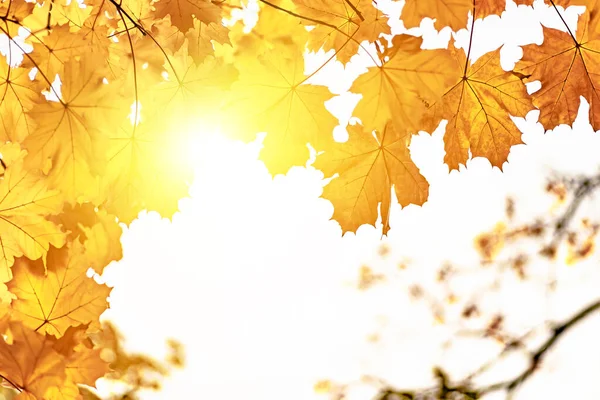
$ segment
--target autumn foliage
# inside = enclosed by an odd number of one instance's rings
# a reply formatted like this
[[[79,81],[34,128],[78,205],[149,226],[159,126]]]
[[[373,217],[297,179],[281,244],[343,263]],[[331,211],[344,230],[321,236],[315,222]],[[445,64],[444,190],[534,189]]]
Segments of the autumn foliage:
[[[560,16],[567,5],[587,5],[575,31],[544,28],[544,44],[524,46],[523,57],[511,72],[501,69],[499,49],[470,62],[470,45],[478,39],[473,20],[504,12],[504,0],[406,0],[401,16],[406,28],[418,26],[423,17],[435,18],[435,28],[468,29],[471,44],[466,48],[422,49],[422,38],[406,34],[392,36],[387,17],[375,2],[358,0],[259,0],[257,14],[239,0],[38,0],[5,0],[0,3],[0,27],[4,56],[0,58],[0,151],[2,158],[0,189],[0,270],[2,306],[0,310],[0,376],[3,386],[17,392],[20,399],[81,399],[98,378],[130,366],[131,362],[115,356],[114,333],[99,323],[99,317],[109,304],[110,288],[97,282],[105,266],[121,258],[120,223],[130,224],[141,210],[154,210],[170,218],[193,178],[185,155],[193,133],[218,127],[224,133],[245,141],[253,141],[259,131],[267,133],[260,156],[271,173],[285,173],[293,166],[305,166],[310,154],[307,142],[319,153],[315,166],[334,178],[324,189],[323,197],[331,201],[343,231],[354,231],[362,224],[375,224],[380,213],[387,233],[392,187],[401,206],[426,202],[429,185],[410,158],[410,137],[421,129],[431,133],[443,119],[448,121],[444,138],[447,164],[452,171],[471,157],[485,157],[501,169],[513,145],[522,143],[520,132],[511,120],[537,108],[545,129],[574,122],[581,95],[589,102],[592,127],[600,130],[598,5],[592,1],[546,1]],[[305,52],[322,50],[331,52],[326,62],[349,63],[359,52],[373,64],[349,89],[362,96],[353,113],[362,123],[350,126],[347,143],[334,142],[332,132],[338,121],[324,106],[333,96],[327,87],[308,83],[323,67],[305,72]],[[528,95],[525,83],[540,80],[542,89]],[[518,5],[531,6],[534,0],[515,0]],[[105,349],[112,349],[112,357],[103,356]],[[245,24],[238,20],[242,14],[249,17]]]

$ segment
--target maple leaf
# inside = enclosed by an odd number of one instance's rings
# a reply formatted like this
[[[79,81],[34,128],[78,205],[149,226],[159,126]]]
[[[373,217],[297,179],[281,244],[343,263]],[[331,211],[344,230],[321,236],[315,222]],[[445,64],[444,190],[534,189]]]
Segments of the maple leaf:
[[[60,102],[44,101],[35,105],[28,113],[36,125],[35,131],[27,137],[23,143],[29,153],[26,162],[27,167],[32,168],[48,169],[49,162],[51,166],[48,173],[49,185],[60,190],[70,201],[95,198],[98,190],[95,177],[104,168],[107,139],[107,130],[111,126],[106,122],[124,120],[127,113],[123,104],[123,99],[118,96],[108,96],[108,87],[103,82],[102,71],[91,56],[80,61],[72,59],[65,63],[63,80],[61,89],[62,97]]]
[[[51,215],[59,213],[62,209],[63,199],[57,191],[48,190],[42,176],[34,171],[25,169],[23,163],[27,152],[21,150],[18,144],[5,144],[0,146],[0,151],[4,163],[8,168],[3,171],[4,175],[0,182],[0,281],[5,282],[11,278],[10,268],[13,264],[15,257],[25,256],[31,259],[42,259],[43,263],[50,245],[61,247],[65,242],[65,236],[55,224],[46,218]]]
[[[184,119],[191,109],[202,110],[208,116],[211,112],[218,113],[218,103],[214,100],[224,96],[224,91],[237,74],[236,70],[231,66],[209,57],[199,67],[184,51],[173,57],[169,57],[169,63],[174,69],[168,80],[154,86],[151,91],[143,94],[139,113],[140,121],[135,126],[129,121],[125,121],[109,135],[108,161],[102,183],[107,189],[106,209],[119,217],[122,222],[129,223],[144,209],[156,210],[165,216],[171,216],[178,210],[178,199],[187,196],[192,178],[192,168],[185,155],[189,141],[190,127],[176,123]],[[165,112],[171,118],[164,118]]]
[[[307,41],[309,33],[298,17],[293,14],[295,6],[292,0],[279,0],[277,4],[261,2],[256,25],[247,33],[243,25],[237,24],[232,27],[230,34],[232,45],[230,58],[239,63],[255,62],[258,56],[277,48],[297,47],[304,48]]]
[[[33,51],[30,58],[24,60],[23,66],[32,68],[35,67],[43,71],[43,72],[50,80],[58,74],[62,74],[64,64],[75,56],[87,51],[89,48],[88,43],[80,32],[71,32],[69,24],[56,25],[49,34],[40,39],[41,41],[33,43]]]
[[[448,26],[454,31],[466,28],[469,12],[474,13],[475,19],[484,18],[491,15],[500,15],[506,8],[506,0],[406,0],[401,17],[406,28],[418,27],[424,17],[435,19],[434,27],[438,30]],[[515,0],[516,5],[533,5],[533,0]]]
[[[42,399],[53,400],[58,397],[49,395],[49,390],[66,386],[66,375],[65,371],[66,361],[54,348],[55,340],[51,335],[43,335],[30,329],[19,321],[5,321],[0,327],[3,334],[0,338],[0,373],[10,384],[21,392],[18,398],[30,400]],[[72,389],[77,390],[76,386]]]
[[[155,18],[152,2],[147,0],[121,0],[120,2],[122,9],[121,16],[117,10],[110,10],[114,15],[114,20],[116,24],[117,30],[121,32],[126,31],[130,31],[131,34],[140,34],[139,30],[130,30],[130,23],[127,19],[119,18],[125,13],[130,16],[140,25],[146,27],[152,26],[157,21]]]
[[[187,32],[185,36],[188,41],[188,53],[193,59],[196,64],[199,65],[205,60],[207,56],[214,56],[214,49],[212,41],[222,44],[231,44],[229,37],[229,29],[221,24],[212,23],[208,25],[198,20],[194,21],[194,27]]]
[[[310,50],[317,51],[321,48],[327,51],[333,48],[336,52],[336,58],[346,64],[357,52],[362,41],[374,42],[382,34],[391,34],[390,28],[387,22],[388,18],[379,10],[373,4],[371,0],[353,0],[355,4],[349,0],[294,0],[298,8],[298,13],[307,18],[303,22],[314,26],[309,35],[308,46]],[[320,21],[315,26],[315,21]]]
[[[139,68],[146,69],[156,74],[160,74],[164,70],[163,65],[165,61],[165,57],[159,50],[154,38],[148,35],[142,36],[138,35],[132,36],[127,30],[118,43],[111,45],[109,49],[110,54],[109,58],[109,62],[119,66],[124,72],[124,74],[130,74],[126,80],[138,85],[138,87],[143,87],[140,78]],[[138,69],[134,72],[138,75],[133,77],[134,67]]]
[[[129,122],[124,123],[110,138],[109,159],[103,181],[108,196],[105,203],[106,209],[117,215],[121,222],[130,223],[142,209],[156,210],[164,216],[172,216],[178,209],[178,200],[188,195],[188,189],[191,182],[191,170],[189,165],[185,165],[181,143],[170,136],[173,131],[165,120],[158,114],[146,121],[143,107],[141,113],[142,122],[134,130]]]
[[[24,0],[2,0],[0,3],[0,14],[7,21],[19,23],[23,21],[25,18],[31,14],[36,4],[31,2],[27,2]]]
[[[286,173],[290,167],[304,165],[309,157],[308,142],[318,151],[333,140],[333,129],[337,124],[337,119],[326,110],[324,103],[332,97],[328,88],[305,84],[307,78],[304,74],[304,58],[299,50],[291,53],[279,50],[266,52],[240,72],[240,79],[234,83],[228,103],[225,107],[225,111],[236,115],[235,121],[224,121],[223,124],[234,124],[231,129],[236,137],[249,141],[254,139],[257,132],[267,132],[260,157],[272,174]]]
[[[579,20],[575,37],[571,32],[565,32],[551,28],[543,27],[544,39],[542,45],[531,44],[523,47],[523,57],[515,66],[514,70],[518,73],[523,74],[525,82],[541,81],[541,89],[532,94],[533,103],[540,111],[539,122],[547,129],[552,129],[561,124],[572,124],[577,116],[581,95],[590,103],[589,113],[590,123],[594,130],[600,130],[600,80],[598,76],[598,65],[600,61],[600,36],[592,30],[596,27],[589,24],[590,13],[585,13]]]
[[[382,131],[372,134],[359,125],[349,126],[349,140],[345,143],[336,143],[323,154],[318,156],[314,166],[323,171],[327,177],[336,173],[340,176],[335,178],[324,188],[323,197],[331,201],[334,207],[333,219],[339,222],[343,232],[354,231],[362,224],[375,224],[378,216],[378,205],[381,204],[381,213],[384,235],[389,229],[389,213],[391,202],[391,189],[394,185],[396,197],[402,206],[410,204],[422,205],[428,197],[429,185],[411,159],[408,147],[411,136],[407,133],[401,133],[394,129],[394,125],[390,120]]]
[[[86,273],[90,265],[90,256],[80,242],[74,240],[68,248],[66,246],[61,249],[52,248],[48,253],[47,267],[45,271],[41,262],[33,261],[23,257],[16,260],[13,269],[13,279],[7,283],[8,290],[17,297],[11,303],[11,308],[15,317],[20,319],[27,326],[37,331],[62,336],[70,326],[80,324],[88,324],[92,327],[99,327],[98,317],[108,307],[107,298],[112,288],[96,283],[93,278],[88,277]]]
[[[440,101],[432,104],[423,119],[423,129],[432,132],[443,118],[448,120],[444,137],[446,155],[444,160],[452,170],[459,168],[459,164],[466,164],[470,150],[473,157],[485,157],[495,166],[500,168],[507,159],[510,149],[514,145],[523,143],[521,139],[521,133],[512,120],[510,116],[524,117],[533,107],[525,86],[518,75],[503,70],[500,64],[500,48],[481,57],[470,66],[463,51],[454,51],[455,59],[452,68],[455,72],[455,83],[444,95]]]
[[[26,117],[26,113],[41,99],[40,88],[38,84],[33,84],[29,78],[29,71],[25,68],[10,66],[5,57],[0,57],[0,140],[4,141],[21,142],[28,136],[33,129],[31,121]]]
[[[156,11],[156,15],[160,18],[170,15],[172,25],[178,27],[181,32],[186,33],[189,29],[193,28],[193,24],[194,18],[206,24],[215,23],[220,24],[222,17],[221,12],[221,8],[216,5],[210,0],[160,0],[154,3]]]
[[[66,358],[65,372],[68,379],[75,383],[94,387],[96,380],[109,372],[108,363],[102,360],[100,356],[102,348],[94,348],[92,341],[88,338],[86,334],[89,324],[73,326],[68,328],[64,335],[57,339],[53,347],[60,354]]]
[[[422,38],[406,35],[399,35],[394,37],[392,51],[387,53],[390,58],[379,66],[370,67],[366,73],[358,77],[349,91],[362,94],[362,98],[358,103],[353,115],[360,119],[365,127],[382,132],[390,119],[394,121],[396,130],[415,132],[421,127],[420,120],[427,106],[437,101],[448,87],[454,83],[456,72],[447,66],[454,64],[451,54],[447,49],[429,50],[421,50]]]
[[[434,26],[438,31],[448,25],[454,32],[466,27],[468,19],[468,13],[473,9],[473,0],[406,0],[402,11],[401,18],[406,28],[411,28],[419,26],[423,18],[427,17],[436,19]]]
[[[50,216],[48,219],[61,226],[63,230],[67,233],[67,240],[70,242],[76,239],[86,247],[86,251],[90,257],[90,268],[93,268],[96,273],[101,274],[104,267],[113,261],[122,259],[122,246],[120,240],[122,229],[119,225],[115,216],[107,213],[106,210],[97,209],[92,203],[75,204],[74,206],[66,204],[62,213],[58,215]]]

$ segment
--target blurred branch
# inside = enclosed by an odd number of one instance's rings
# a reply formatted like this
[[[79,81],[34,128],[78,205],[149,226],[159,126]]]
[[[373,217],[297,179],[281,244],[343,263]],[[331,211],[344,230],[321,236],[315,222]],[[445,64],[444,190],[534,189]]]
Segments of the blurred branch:
[[[552,331],[552,335],[530,356],[529,367],[514,379],[507,381],[491,385],[487,387],[478,390],[479,396],[494,391],[506,389],[509,395],[529,378],[531,377],[539,366],[544,356],[556,343],[561,336],[567,331],[590,314],[600,309],[600,300],[598,300],[578,312],[569,319],[563,323],[555,326]]]
[[[574,187],[574,195],[573,199],[562,216],[557,221],[554,226],[555,230],[551,243],[545,248],[554,250],[567,231],[567,229],[581,205],[584,199],[591,195],[600,185],[600,174],[597,175],[590,177],[579,178],[572,180],[569,184]]]
[[[404,400],[447,399],[460,400],[478,399],[493,392],[504,391],[510,399],[518,389],[538,371],[548,352],[555,347],[564,334],[594,312],[600,310],[600,297],[592,303],[576,310],[569,318],[559,323],[550,320],[537,327],[519,335],[502,335],[502,314],[497,314],[483,330],[475,330],[482,337],[495,337],[505,344],[499,355],[481,365],[465,377],[454,381],[450,380],[447,372],[436,366],[433,371],[437,382],[430,387],[417,389],[397,389],[392,385],[382,381],[376,382],[380,388],[376,400]],[[600,188],[600,173],[587,177],[580,176],[558,179],[549,183],[546,190],[556,196],[561,203],[568,201],[562,213],[546,222],[537,220],[532,223],[508,229],[501,223],[491,232],[479,235],[474,242],[487,265],[491,262],[501,267],[498,272],[514,270],[523,281],[528,275],[525,269],[530,257],[523,252],[503,262],[496,257],[506,243],[525,238],[536,238],[546,244],[539,254],[553,259],[557,253],[558,247],[567,236],[569,246],[574,247],[577,242],[577,233],[570,228],[584,202]],[[528,361],[526,368],[512,379],[485,385],[475,385],[474,380],[498,364],[502,358],[516,351],[525,352]],[[591,232],[584,243],[587,247],[582,248],[581,253],[575,252],[575,260],[580,260],[592,253],[594,238],[599,229],[597,224],[590,224],[585,217],[582,225]],[[537,347],[528,346],[527,342],[534,331],[540,329],[549,330],[550,336]],[[474,300],[470,300],[465,306],[462,317],[466,319],[480,312]],[[448,278],[456,274],[446,268],[439,276],[438,281],[448,286]],[[514,202],[510,201],[507,204],[507,216],[510,221],[514,213]],[[494,283],[499,283],[500,279],[495,279]]]
[[[458,399],[467,400],[480,398],[485,395],[495,391],[506,390],[510,397],[513,392],[533,375],[539,367],[545,355],[558,341],[566,332],[592,313],[600,309],[600,299],[580,310],[565,322],[552,327],[552,335],[534,352],[530,354],[529,367],[513,379],[478,388],[472,386],[471,380],[488,368],[490,364],[486,364],[466,378],[457,383],[452,383],[445,372],[439,367],[434,367],[434,373],[438,381],[437,385],[432,388],[412,390],[395,389],[386,384],[379,392],[377,400],[398,400],[432,398],[441,400]],[[524,346],[521,340],[516,340],[507,344],[501,355]],[[499,357],[494,361],[498,361]]]

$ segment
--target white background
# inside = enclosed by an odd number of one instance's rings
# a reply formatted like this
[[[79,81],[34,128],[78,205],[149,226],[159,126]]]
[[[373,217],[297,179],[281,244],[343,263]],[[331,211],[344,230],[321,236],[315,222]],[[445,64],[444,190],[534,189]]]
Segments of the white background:
[[[422,131],[412,139],[411,156],[431,185],[429,200],[423,207],[392,207],[390,234],[381,240],[381,227],[366,226],[342,237],[339,225],[331,220],[332,204],[320,198],[323,174],[312,168],[294,168],[285,176],[271,177],[258,159],[259,142],[247,145],[224,139],[217,134],[200,133],[195,155],[198,173],[189,198],[183,200],[172,222],[152,213],[143,213],[123,234],[124,259],[107,267],[104,277],[113,288],[110,310],[105,313],[128,336],[127,348],[164,358],[166,337],[175,337],[185,344],[187,366],[167,379],[161,392],[144,394],[145,399],[277,400],[304,400],[328,398],[313,391],[314,383],[325,378],[340,384],[351,383],[346,400],[370,399],[378,388],[360,380],[373,375],[406,389],[434,384],[432,366],[441,365],[457,379],[493,357],[502,349],[497,341],[456,335],[464,326],[459,322],[460,304],[475,295],[483,312],[477,327],[485,326],[496,311],[506,312],[506,330],[521,333],[548,320],[561,320],[597,297],[600,280],[596,256],[575,266],[555,265],[559,281],[555,294],[546,294],[547,263],[538,263],[532,267],[540,277],[521,282],[514,274],[505,274],[499,291],[486,290],[482,283],[498,272],[481,266],[472,241],[478,233],[492,229],[503,216],[506,195],[516,198],[517,221],[531,222],[536,216],[547,216],[555,200],[544,192],[545,180],[553,174],[596,173],[600,162],[600,136],[593,132],[587,120],[587,104],[583,104],[574,127],[561,126],[544,134],[535,110],[517,122],[526,144],[513,147],[503,173],[483,159],[469,161],[466,168],[450,173],[443,163],[443,126],[431,135]],[[592,316],[572,330],[547,357],[541,370],[518,393],[517,399],[599,398],[600,389],[595,383],[600,370],[599,317]],[[476,57],[503,44],[503,64],[508,70],[521,55],[519,45],[543,41],[541,24],[562,29],[555,11],[536,1],[536,8],[517,7],[509,1],[504,15],[476,22],[472,56]],[[452,288],[459,301],[456,306],[445,304],[444,322],[436,321],[428,302],[411,299],[408,288],[416,282],[443,304],[445,293],[434,277],[445,261],[469,273]],[[321,80],[337,78],[331,92],[342,94],[356,74],[364,71],[366,57],[357,56],[345,72],[339,63],[325,68]],[[432,21],[425,20],[412,34],[424,35],[426,47],[443,46],[451,36],[447,28],[439,34],[432,30]],[[362,264],[387,278],[364,292],[356,289]],[[491,381],[517,375],[526,360],[517,355],[488,377]],[[347,119],[357,97],[345,94],[328,104],[342,120]],[[389,11],[394,34],[404,31],[398,17],[403,2],[382,5]],[[573,31],[580,8],[570,8],[566,14]],[[469,33],[465,29],[455,34],[459,48],[466,45]],[[386,257],[378,255],[383,242],[391,251]]]

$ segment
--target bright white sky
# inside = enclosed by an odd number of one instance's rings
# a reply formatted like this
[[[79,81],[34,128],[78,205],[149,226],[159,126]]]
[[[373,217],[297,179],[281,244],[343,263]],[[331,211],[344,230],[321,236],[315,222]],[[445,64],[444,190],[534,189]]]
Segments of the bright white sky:
[[[431,187],[429,201],[422,207],[392,208],[390,235],[382,240],[380,230],[366,225],[342,238],[340,226],[331,219],[333,205],[320,198],[322,173],[312,168],[294,168],[285,176],[271,177],[257,157],[260,145],[234,142],[215,134],[198,134],[196,181],[172,222],[152,213],[143,213],[123,234],[124,259],[108,267],[103,277],[112,285],[111,308],[104,316],[113,320],[128,338],[127,348],[163,358],[166,338],[175,337],[185,344],[187,366],[166,380],[163,392],[146,394],[143,399],[280,400],[326,399],[313,391],[313,384],[322,379],[353,384],[346,400],[369,400],[378,389],[359,380],[364,375],[378,376],[405,389],[433,384],[431,367],[439,364],[458,377],[495,356],[501,347],[495,341],[464,337],[444,347],[459,327],[460,304],[476,294],[485,317],[501,310],[508,314],[505,327],[516,332],[538,325],[546,319],[561,319],[596,298],[600,280],[595,257],[574,267],[556,266],[559,282],[556,293],[548,298],[542,278],[522,282],[507,273],[499,290],[482,292],[482,282],[497,273],[478,267],[478,257],[472,245],[475,234],[490,230],[503,216],[506,195],[517,199],[517,221],[530,221],[537,215],[546,215],[554,200],[544,193],[544,184],[551,173],[595,173],[599,168],[600,138],[589,126],[585,103],[573,128],[562,126],[544,135],[535,111],[517,121],[527,145],[513,147],[503,173],[481,158],[469,162],[466,169],[449,174],[443,162],[443,129],[414,136],[410,152]],[[600,349],[596,339],[600,331],[600,319],[595,315],[571,331],[549,356],[541,371],[519,393],[517,399],[599,398],[600,388],[595,383],[600,370]],[[505,43],[502,61],[508,69],[521,55],[518,45],[541,41],[542,31],[536,20],[552,27],[561,27],[556,14],[537,1],[535,9],[515,6],[510,0],[502,19],[493,16],[475,24],[474,57]],[[445,261],[475,272],[452,287],[459,299],[457,306],[446,305],[445,323],[437,324],[427,303],[411,300],[407,289],[416,282],[442,301],[444,293],[434,277]],[[360,56],[345,73],[339,64],[325,69],[322,78],[340,83],[331,90],[339,94],[348,87],[353,73],[364,71]],[[365,292],[355,289],[362,264],[389,277]],[[524,359],[515,357],[489,379],[508,378],[518,373]],[[447,30],[437,35],[426,20],[422,31],[429,47],[449,38]],[[346,94],[329,105],[346,120],[354,99]],[[570,8],[567,19],[574,30],[578,9]],[[464,47],[469,35],[465,29],[457,34],[459,46]],[[383,259],[377,251],[384,242],[392,251]],[[401,3],[389,7],[393,20],[397,20]],[[402,32],[401,23],[394,22],[394,33]],[[408,269],[398,270],[398,263],[408,261]],[[379,341],[367,340],[377,332]]]

